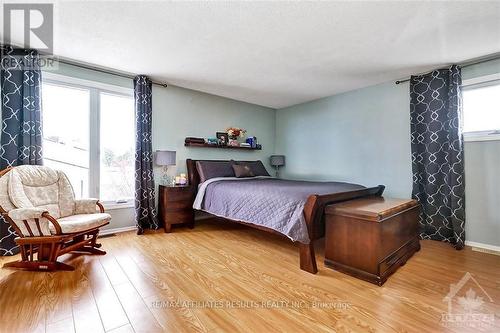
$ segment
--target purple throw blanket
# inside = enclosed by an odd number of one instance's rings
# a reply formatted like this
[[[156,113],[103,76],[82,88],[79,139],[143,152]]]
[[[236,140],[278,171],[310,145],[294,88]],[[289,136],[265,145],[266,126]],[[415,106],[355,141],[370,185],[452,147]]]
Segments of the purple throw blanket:
[[[303,213],[304,206],[308,197],[313,194],[319,195],[344,192],[362,189],[366,188],[360,185],[340,182],[318,182],[283,180],[270,177],[236,178],[230,177],[209,179],[200,185],[193,207],[195,209],[202,210],[217,216],[262,226],[275,230],[295,241],[308,244],[310,241]]]

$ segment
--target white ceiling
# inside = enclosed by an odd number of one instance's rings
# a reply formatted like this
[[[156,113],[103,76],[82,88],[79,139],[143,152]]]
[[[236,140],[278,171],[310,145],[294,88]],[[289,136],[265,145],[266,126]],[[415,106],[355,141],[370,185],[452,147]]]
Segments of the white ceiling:
[[[372,1],[300,2],[116,2],[65,1],[56,4],[55,53],[62,57],[128,72],[146,74],[158,81],[274,108],[281,108],[342,92],[404,77],[443,65],[500,52],[500,1],[484,2],[473,1],[435,2]]]

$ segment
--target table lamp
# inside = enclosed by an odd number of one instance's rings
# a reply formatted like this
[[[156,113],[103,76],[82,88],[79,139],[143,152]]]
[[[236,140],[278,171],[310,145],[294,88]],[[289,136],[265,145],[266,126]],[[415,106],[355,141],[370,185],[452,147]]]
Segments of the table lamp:
[[[283,155],[272,155],[270,158],[270,163],[276,170],[276,177],[279,177],[279,167],[285,165],[285,156]]]
[[[163,167],[163,170],[162,181],[164,185],[168,185],[172,183],[169,179],[168,174],[167,176],[168,166],[171,166],[176,165],[176,151],[157,150],[156,153],[156,164]]]

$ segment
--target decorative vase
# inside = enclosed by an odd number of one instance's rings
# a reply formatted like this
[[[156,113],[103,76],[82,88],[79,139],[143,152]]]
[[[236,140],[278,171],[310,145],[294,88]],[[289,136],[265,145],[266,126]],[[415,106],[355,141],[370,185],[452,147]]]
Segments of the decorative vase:
[[[245,132],[242,132],[238,138],[236,138],[240,141],[238,142],[244,142],[242,143],[246,142],[247,136]]]
[[[237,139],[229,139],[229,146],[238,147],[239,145],[239,143]]]

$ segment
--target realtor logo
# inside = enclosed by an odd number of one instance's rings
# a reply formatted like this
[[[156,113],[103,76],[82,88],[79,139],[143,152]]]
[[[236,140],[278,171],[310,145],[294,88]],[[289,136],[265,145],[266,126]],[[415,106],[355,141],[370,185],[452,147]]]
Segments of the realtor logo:
[[[3,21],[4,43],[10,45],[19,45],[27,49],[36,49],[46,54],[53,54],[53,4],[15,3],[3,4]]]
[[[484,305],[487,302],[493,303],[493,300],[470,273],[468,271],[457,284],[450,284],[450,292],[442,300],[448,304],[448,312],[442,314],[441,325],[448,327],[466,327],[481,328],[494,326],[494,313],[487,313]]]

